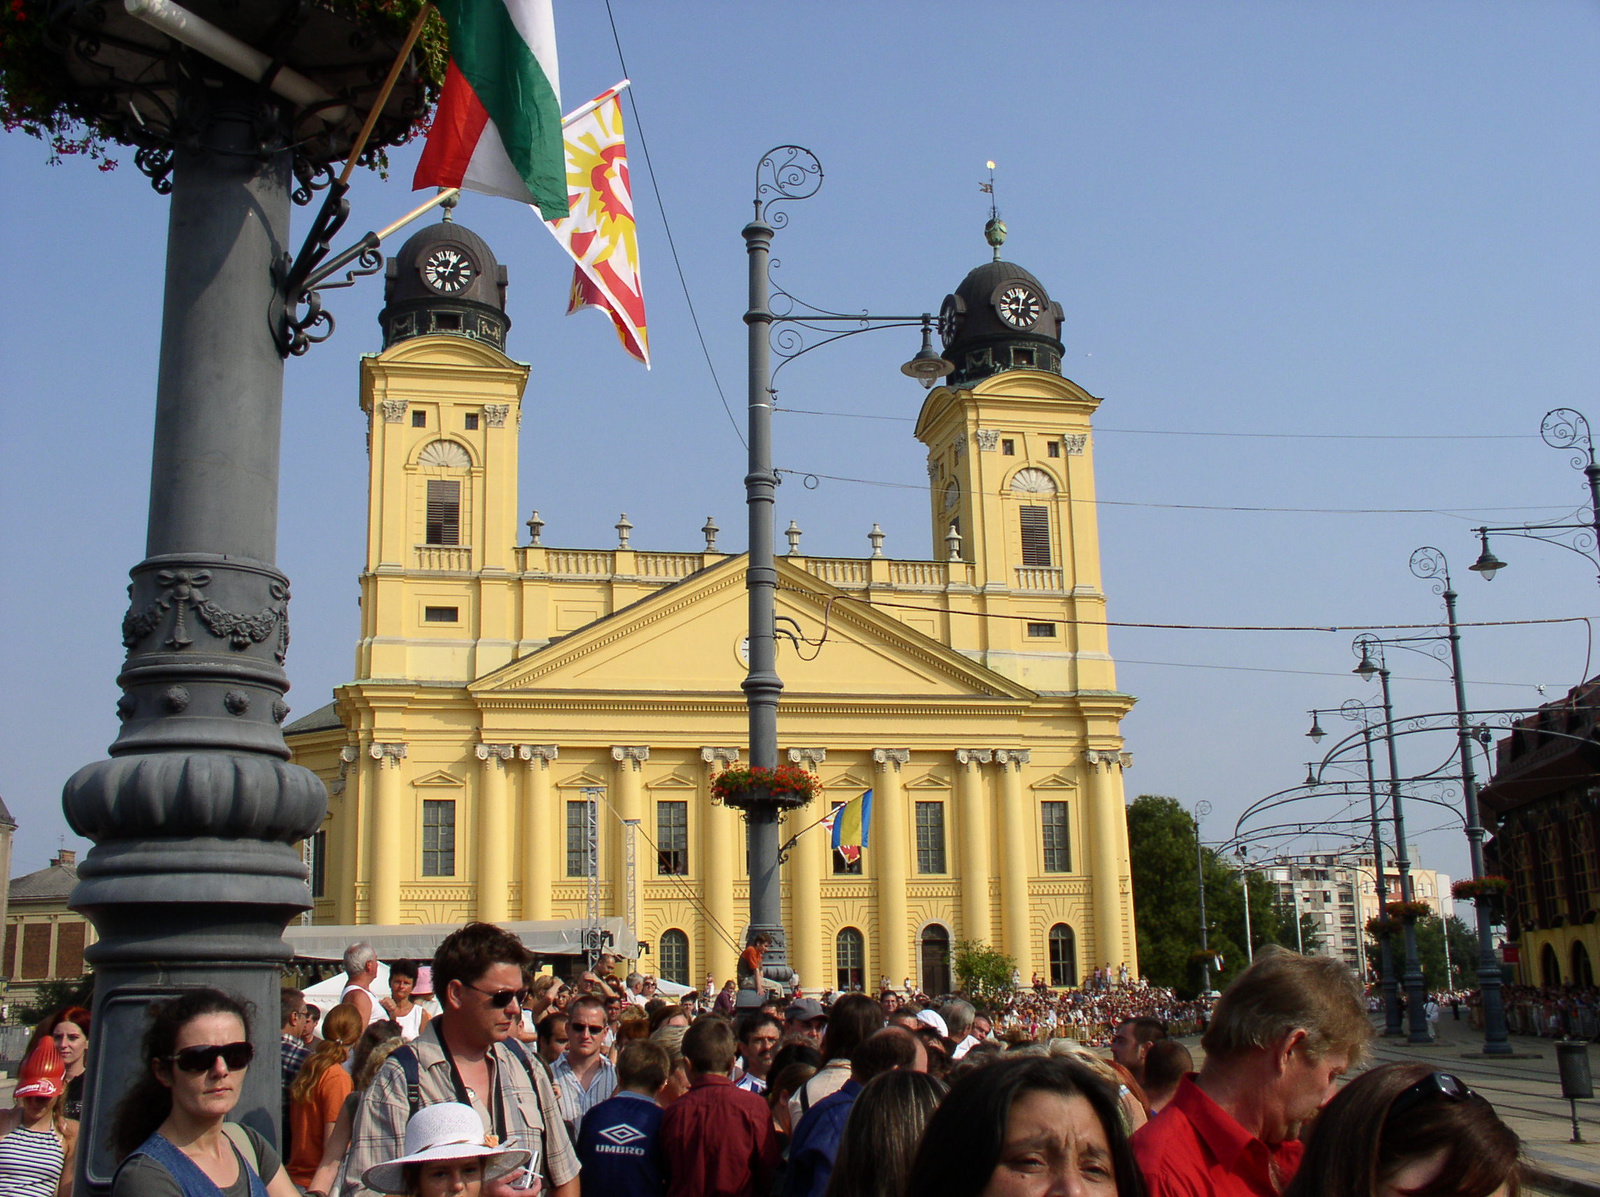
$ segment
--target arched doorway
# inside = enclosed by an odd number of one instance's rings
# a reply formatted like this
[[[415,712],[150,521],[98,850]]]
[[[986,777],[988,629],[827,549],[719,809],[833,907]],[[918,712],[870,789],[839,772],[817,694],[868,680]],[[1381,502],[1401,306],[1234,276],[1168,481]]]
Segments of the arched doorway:
[[[864,989],[864,937],[857,928],[847,927],[840,930],[836,937],[836,985],[839,992],[859,991]]]
[[[676,984],[689,985],[689,943],[687,935],[679,929],[669,929],[662,933],[659,943],[659,967],[661,977]]]
[[[1595,983],[1591,960],[1586,947],[1582,942],[1573,942],[1570,955],[1570,976],[1573,984],[1582,987],[1593,987]]]
[[[1549,987],[1559,986],[1562,982],[1560,965],[1558,957],[1552,945],[1545,944],[1541,954],[1541,963],[1542,985]]]
[[[931,997],[951,992],[950,955],[950,935],[949,930],[938,923],[927,925],[922,934],[920,944],[921,990]]]
[[[1050,984],[1054,987],[1070,987],[1078,984],[1075,938],[1074,930],[1066,924],[1057,924],[1051,927],[1048,937],[1048,949]]]

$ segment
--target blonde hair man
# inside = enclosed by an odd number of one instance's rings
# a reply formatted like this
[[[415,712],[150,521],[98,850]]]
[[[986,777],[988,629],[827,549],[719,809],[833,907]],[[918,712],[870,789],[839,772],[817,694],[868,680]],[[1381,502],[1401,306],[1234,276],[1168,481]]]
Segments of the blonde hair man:
[[[1199,1074],[1183,1078],[1171,1103],[1133,1136],[1133,1147],[1153,1197],[1275,1197],[1295,1174],[1303,1150],[1296,1138],[1300,1126],[1333,1095],[1338,1078],[1361,1057],[1372,1032],[1356,978],[1341,961],[1269,948],[1236,978],[1220,998],[1202,1044],[1207,1056]]]

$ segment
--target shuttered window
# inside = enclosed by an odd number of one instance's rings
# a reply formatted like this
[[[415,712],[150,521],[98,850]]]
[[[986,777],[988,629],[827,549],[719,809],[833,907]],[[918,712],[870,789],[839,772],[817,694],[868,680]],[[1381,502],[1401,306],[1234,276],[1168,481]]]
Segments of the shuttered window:
[[[1022,562],[1023,566],[1048,567],[1052,565],[1049,516],[1048,507],[1022,504],[1019,508],[1022,549]]]
[[[455,859],[456,803],[449,800],[425,800],[423,806],[422,875],[427,876],[453,876],[455,872]]]
[[[432,545],[452,546],[460,544],[460,511],[461,507],[460,482],[452,480],[429,479],[427,484],[426,532],[425,543]]]
[[[1041,827],[1045,871],[1049,873],[1066,873],[1071,871],[1070,848],[1068,818],[1068,803],[1064,801],[1043,801],[1041,805]]]
[[[687,801],[659,801],[657,805],[657,822],[658,874],[665,876],[682,876],[688,873]]]
[[[944,804],[940,802],[920,802],[915,802],[918,872],[922,874],[941,874],[946,872]]]

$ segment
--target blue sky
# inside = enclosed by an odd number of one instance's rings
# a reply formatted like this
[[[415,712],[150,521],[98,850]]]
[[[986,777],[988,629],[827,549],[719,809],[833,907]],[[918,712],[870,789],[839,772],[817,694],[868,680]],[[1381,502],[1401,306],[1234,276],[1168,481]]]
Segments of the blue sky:
[[[1141,699],[1124,728],[1135,759],[1127,789],[1214,803],[1206,834],[1222,839],[1245,804],[1304,777],[1306,709],[1373,695],[1350,674],[1352,625],[1428,623],[1441,603],[1406,567],[1412,549],[1431,542],[1450,555],[1466,621],[1592,616],[1595,568],[1561,549],[1504,538],[1495,547],[1513,565],[1490,585],[1471,574],[1473,525],[1553,518],[1584,500],[1583,477],[1537,438],[1544,411],[1570,405],[1599,421],[1600,307],[1599,11],[1582,3],[1186,3],[654,5],[613,0],[653,173],[722,392],[743,421],[745,255],[740,237],[761,152],[794,141],[817,153],[827,177],[775,242],[785,286],[810,303],[841,310],[930,311],[984,255],[983,162],[995,158],[1009,258],[1031,269],[1066,310],[1066,373],[1105,401],[1095,421],[1105,584],[1113,620],[1165,624],[1340,626],[1340,633],[1113,630],[1121,686]],[[112,741],[125,579],[143,547],[167,206],[130,163],[104,176],[81,162],[49,167],[39,144],[14,133],[0,139],[10,214],[2,240],[14,298],[0,332],[8,464],[0,492],[14,519],[0,576],[0,794],[20,821],[16,872],[41,867],[61,841],[60,783]],[[625,510],[638,548],[689,549],[711,513],[727,547],[743,547],[742,450],[699,348],[635,126],[630,147],[655,369],[632,364],[599,314],[563,315],[569,269],[524,208],[469,195],[457,217],[486,237],[510,269],[511,354],[533,364],[522,432],[522,509],[540,508],[550,545],[607,546]],[[378,349],[379,281],[326,297],[340,324],[332,340],[288,364],[278,560],[294,581],[291,705],[303,715],[353,668],[367,464],[356,392],[358,355]],[[921,451],[910,430],[924,392],[897,372],[916,338],[884,332],[810,355],[784,372],[779,404],[847,416],[779,415],[775,443],[779,467],[875,481],[782,487],[777,526],[799,521],[809,553],[863,556],[875,520],[892,556],[931,556]],[[1593,674],[1584,624],[1471,628],[1463,635],[1470,700],[1476,706],[1529,706]],[[604,6],[555,1],[564,96],[570,108],[622,76]],[[396,154],[390,180],[360,179],[350,228],[379,227],[410,207],[415,147]],[[1451,697],[1437,661],[1394,656],[1398,709],[1440,711]],[[1417,835],[1426,863],[1465,872],[1460,831]],[[1440,760],[1451,745],[1406,741],[1401,767]],[[1417,832],[1448,821],[1417,813]]]

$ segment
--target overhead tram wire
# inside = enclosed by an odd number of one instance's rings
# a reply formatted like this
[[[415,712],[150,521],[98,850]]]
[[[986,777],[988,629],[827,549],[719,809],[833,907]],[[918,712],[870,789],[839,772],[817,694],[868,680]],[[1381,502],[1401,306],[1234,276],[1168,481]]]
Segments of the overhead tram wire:
[[[727,400],[715,368],[689,289],[654,171],[636,100],[636,89],[630,88],[627,93],[635,130],[653,192],[663,223],[663,228],[689,312],[708,370],[719,398],[741,446],[748,448],[744,435]],[[606,0],[607,15],[624,78],[633,78],[627,66],[610,0]]]

